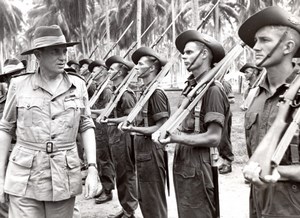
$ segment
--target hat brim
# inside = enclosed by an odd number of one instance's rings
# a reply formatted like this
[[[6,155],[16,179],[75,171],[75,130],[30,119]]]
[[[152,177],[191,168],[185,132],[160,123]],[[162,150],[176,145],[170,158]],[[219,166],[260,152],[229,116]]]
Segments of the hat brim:
[[[253,48],[255,44],[255,40],[254,40],[256,32],[263,27],[268,26],[285,26],[290,27],[294,29],[300,33],[300,27],[296,28],[295,22],[299,22],[297,20],[293,21],[292,17],[289,14],[279,7],[275,6],[271,7],[269,7],[253,15],[244,22],[240,27],[238,31],[239,36],[249,47]],[[299,48],[294,57],[300,57],[300,48]]]
[[[134,64],[130,62],[125,60],[121,57],[117,55],[114,56],[112,56],[105,61],[105,65],[106,65],[108,69],[110,68],[112,64],[116,63],[120,63],[128,67],[130,71],[134,66]]]
[[[14,69],[3,74],[0,74],[0,82],[5,82],[11,77],[14,75],[19,74],[23,69],[24,71],[25,67],[21,68]]]
[[[161,65],[164,66],[167,62],[168,61],[164,58],[160,56],[153,50],[149,48],[145,47],[141,47],[135,51],[132,55],[132,61],[136,64],[138,64],[138,60],[139,61],[141,57],[146,56],[151,56],[155,58],[160,61]]]
[[[249,64],[245,64],[239,71],[243,73],[244,73],[247,68],[253,68],[259,70],[260,71],[263,69],[260,67],[258,67],[254,65]]]
[[[79,42],[68,42],[66,43],[59,43],[48,45],[37,47],[27,50],[21,53],[21,55],[26,55],[33,54],[35,50],[43,48],[51,47],[55,46],[59,46],[66,45],[64,46],[68,47],[79,44]]]
[[[92,72],[94,67],[98,66],[101,67],[101,66],[107,68],[104,62],[102,63],[101,63],[98,61],[93,61],[93,62],[89,64],[88,69],[91,73]]]
[[[222,45],[217,41],[211,37],[209,37],[195,30],[189,30],[182,33],[176,38],[175,43],[176,47],[183,55],[185,46],[188,42],[194,41],[198,41],[206,45],[211,51],[213,55],[212,64],[219,62],[225,55],[225,51]]]

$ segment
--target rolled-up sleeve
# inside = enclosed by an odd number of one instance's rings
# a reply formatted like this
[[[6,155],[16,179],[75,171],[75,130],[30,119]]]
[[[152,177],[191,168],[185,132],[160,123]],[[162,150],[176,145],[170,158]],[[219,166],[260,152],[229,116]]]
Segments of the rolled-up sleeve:
[[[168,118],[170,114],[170,111],[168,99],[167,97],[162,90],[157,89],[153,94],[149,100],[149,104],[150,106],[149,110],[149,114],[152,114],[152,119],[156,122],[163,118]]]
[[[81,88],[83,95],[82,97],[83,101],[84,108],[81,115],[80,120],[79,132],[81,133],[86,131],[86,130],[91,128],[95,128],[94,122],[93,121],[91,117],[91,113],[90,108],[88,102],[88,93],[85,85],[84,83],[81,87]]]
[[[11,83],[8,92],[6,101],[4,109],[2,118],[0,121],[0,130],[4,131],[13,136],[14,135],[16,130],[17,116],[16,94],[16,88],[17,86],[13,79],[12,78]]]

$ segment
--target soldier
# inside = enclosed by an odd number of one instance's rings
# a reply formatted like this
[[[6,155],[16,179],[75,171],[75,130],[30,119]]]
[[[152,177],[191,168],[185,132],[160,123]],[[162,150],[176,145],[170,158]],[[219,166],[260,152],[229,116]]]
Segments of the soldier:
[[[31,217],[35,218],[42,217],[72,217],[76,194],[80,194],[82,190],[80,166],[76,144],[76,134],[81,132],[89,166],[85,190],[85,197],[90,198],[95,195],[97,187],[97,172],[96,167],[94,126],[87,103],[87,93],[84,80],[78,76],[67,74],[64,70],[67,47],[77,44],[76,42],[67,42],[59,26],[40,26],[34,31],[33,48],[22,53],[22,55],[35,54],[40,66],[35,73],[24,74],[12,79],[8,92],[7,101],[0,124],[0,130],[2,150],[0,160],[0,201],[4,203],[4,190],[9,196],[9,217]],[[15,133],[17,141],[10,156],[7,168],[7,157],[10,146],[11,138]]]
[[[87,80],[91,73],[88,69],[89,64],[91,64],[92,60],[88,59],[81,59],[79,62],[79,74],[84,77],[86,81],[87,81]]]
[[[115,172],[113,163],[111,158],[109,145],[108,144],[108,138],[107,125],[100,123],[96,122],[96,118],[100,115],[103,110],[112,97],[112,87],[109,83],[99,97],[91,109],[93,119],[96,127],[95,131],[96,135],[97,162],[99,170],[98,171],[100,178],[102,188],[95,197],[95,203],[100,204],[112,200],[112,194],[111,190],[114,188],[114,184]],[[94,81],[96,87],[101,86],[102,82],[106,80],[108,76],[108,70],[106,66],[104,61],[100,60],[96,60],[91,63],[88,68],[94,75]]]
[[[250,89],[254,88],[255,83],[259,77],[262,70],[262,68],[260,67],[258,67],[254,64],[250,63],[246,63],[240,70],[240,72],[244,73],[246,81],[248,82],[246,89],[245,89],[243,97],[244,101],[242,105],[240,107],[243,111],[247,110],[248,106],[249,106],[247,101],[246,100],[248,96]]]
[[[77,62],[73,60],[69,60],[67,63],[68,66],[74,69],[76,73],[79,73],[80,66],[78,62],[77,64]]]
[[[134,213],[138,205],[137,197],[136,176],[134,162],[134,154],[130,136],[128,133],[124,133],[118,129],[118,124],[125,120],[127,116],[135,105],[136,101],[134,93],[132,90],[125,91],[113,112],[111,116],[105,120],[108,126],[109,145],[114,165],[116,176],[116,183],[119,201],[122,207],[122,210],[115,214],[109,216],[109,218],[121,218],[134,217]],[[115,55],[107,59],[105,63],[111,75],[111,80],[113,84],[114,91],[121,83],[132,68],[133,64],[123,59],[122,57]],[[110,198],[112,198],[111,191],[105,194]]]
[[[215,195],[219,195],[214,190],[210,152],[210,147],[217,147],[225,133],[224,129],[227,128],[230,110],[228,99],[222,87],[214,83],[208,89],[202,99],[202,106],[198,105],[181,124],[181,132],[179,135],[171,134],[165,139],[161,139],[161,143],[177,143],[174,158],[173,175],[174,173],[174,183],[179,217],[185,218],[194,217],[216,217],[216,210],[217,202],[215,202]],[[224,50],[221,44],[211,37],[193,30],[189,30],[180,34],[175,41],[177,49],[182,53],[182,58],[187,68],[192,74],[189,79],[187,87],[183,90],[183,94],[187,95],[190,90],[199,82],[204,75],[209,72],[212,66],[223,58],[225,54]]]
[[[167,204],[165,192],[166,174],[168,167],[167,154],[162,145],[159,147],[155,145],[151,138],[151,134],[155,132],[169,117],[170,113],[170,107],[168,99],[166,95],[162,89],[158,88],[154,92],[146,104],[144,105],[141,116],[136,119],[136,126],[129,125],[131,126],[122,125],[122,129],[128,131],[135,133],[134,143],[136,156],[138,183],[138,187],[139,204],[144,218],[154,217],[159,218],[167,218]],[[136,65],[136,69],[138,73],[138,78],[142,79],[144,84],[142,90],[146,88],[155,79],[156,75],[160,72],[162,67],[166,64],[166,60],[153,50],[146,47],[141,47],[132,54],[132,60]]]
[[[256,60],[255,64],[266,69],[266,76],[259,86],[257,94],[246,112],[245,117],[246,145],[251,149],[252,155],[258,145],[263,138],[274,121],[278,111],[277,105],[281,95],[286,91],[287,87],[299,73],[299,66],[292,63],[292,59],[300,56],[300,22],[299,18],[292,15],[280,8],[273,6],[264,9],[253,15],[242,24],[238,32],[240,37],[248,46],[252,47],[255,53]],[[245,179],[256,185],[263,185],[261,188],[251,185],[250,206],[250,217],[300,217],[300,192],[298,191],[300,187],[299,164],[299,134],[295,138],[295,146],[289,146],[279,166],[273,171],[273,175],[269,178],[263,178],[261,182],[259,175],[261,170],[260,165],[255,162],[250,161],[245,167],[243,171]],[[266,158],[263,153],[261,158]]]

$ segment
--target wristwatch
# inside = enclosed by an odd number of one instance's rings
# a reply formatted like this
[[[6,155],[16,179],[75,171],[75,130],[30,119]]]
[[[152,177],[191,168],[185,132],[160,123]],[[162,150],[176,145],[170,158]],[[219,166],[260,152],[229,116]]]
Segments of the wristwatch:
[[[89,163],[88,166],[88,168],[92,166],[95,167],[98,171],[97,164],[95,163]]]

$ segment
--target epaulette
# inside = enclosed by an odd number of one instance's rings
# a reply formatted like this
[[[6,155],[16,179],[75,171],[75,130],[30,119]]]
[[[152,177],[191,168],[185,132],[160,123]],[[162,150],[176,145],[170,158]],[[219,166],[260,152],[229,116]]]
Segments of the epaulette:
[[[71,75],[76,76],[85,81],[85,78],[80,75],[76,73],[70,72],[65,72],[69,75]]]
[[[33,74],[36,72],[34,71],[28,71],[28,72],[20,74],[16,74],[11,77],[14,78],[27,75]]]

